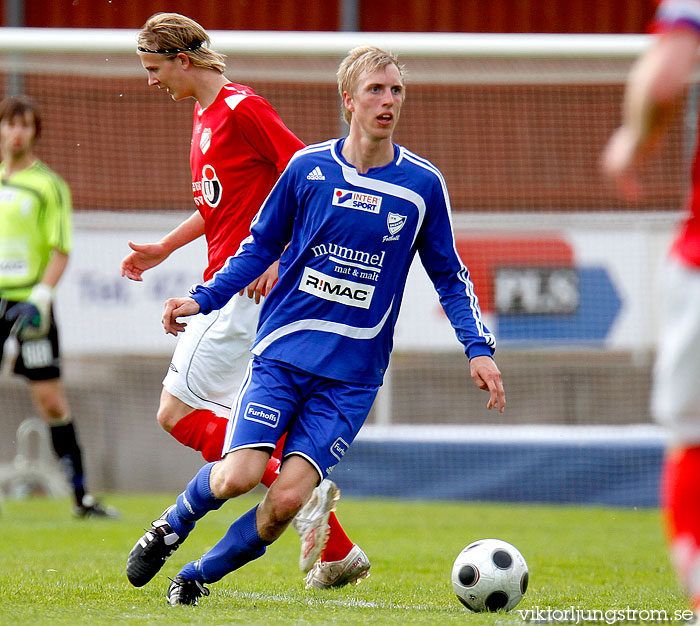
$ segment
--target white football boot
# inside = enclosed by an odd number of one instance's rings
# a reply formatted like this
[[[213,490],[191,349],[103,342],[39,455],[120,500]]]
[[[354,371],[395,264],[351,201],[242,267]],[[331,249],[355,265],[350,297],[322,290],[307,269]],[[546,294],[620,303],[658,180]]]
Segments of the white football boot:
[[[306,589],[319,588],[340,587],[350,584],[358,584],[370,575],[370,562],[367,555],[355,544],[346,557],[340,561],[324,562],[316,562],[312,569],[308,572],[306,579]]]
[[[340,497],[340,489],[331,481],[325,478],[314,490],[309,500],[298,513],[292,522],[293,527],[301,539],[301,548],[299,562],[300,569],[304,572],[308,572],[320,558],[321,554],[327,543],[330,530],[328,523],[331,512],[335,509],[336,504]]]

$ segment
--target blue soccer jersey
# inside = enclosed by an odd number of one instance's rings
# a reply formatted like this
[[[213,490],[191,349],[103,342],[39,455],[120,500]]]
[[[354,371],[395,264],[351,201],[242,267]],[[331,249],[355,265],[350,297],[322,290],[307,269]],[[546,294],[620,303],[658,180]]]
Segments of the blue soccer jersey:
[[[251,236],[242,242],[239,251],[207,282],[191,290],[203,313],[218,309],[280,257],[279,279],[262,306],[257,336],[251,352],[319,376],[363,384],[381,384],[393,344],[393,334],[409,269],[416,250],[440,297],[440,301],[469,358],[493,354],[496,340],[483,323],[468,271],[457,254],[451,222],[449,199],[444,179],[434,164],[395,144],[393,162],[361,174],[342,157],[343,138],[306,147],[294,156],[251,224]]]

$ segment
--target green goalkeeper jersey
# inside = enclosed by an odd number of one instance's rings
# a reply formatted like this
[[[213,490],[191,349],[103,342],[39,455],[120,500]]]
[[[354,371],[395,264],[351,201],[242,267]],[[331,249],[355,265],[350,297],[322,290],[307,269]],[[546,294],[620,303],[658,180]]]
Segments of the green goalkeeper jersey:
[[[4,164],[0,164],[0,298],[18,301],[27,300],[33,285],[41,280],[54,248],[66,254],[70,252],[72,240],[72,203],[70,189],[64,180],[38,159],[30,166],[7,177]]]

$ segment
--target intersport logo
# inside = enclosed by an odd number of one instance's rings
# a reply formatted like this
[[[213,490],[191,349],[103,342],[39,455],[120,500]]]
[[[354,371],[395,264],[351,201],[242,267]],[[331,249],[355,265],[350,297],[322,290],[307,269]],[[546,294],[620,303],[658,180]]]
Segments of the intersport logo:
[[[323,299],[354,307],[366,309],[370,307],[375,286],[367,285],[330,276],[318,271],[305,267],[299,287],[301,291]]]
[[[336,206],[370,212],[376,214],[380,212],[382,197],[370,194],[335,188],[333,193],[332,204]]]

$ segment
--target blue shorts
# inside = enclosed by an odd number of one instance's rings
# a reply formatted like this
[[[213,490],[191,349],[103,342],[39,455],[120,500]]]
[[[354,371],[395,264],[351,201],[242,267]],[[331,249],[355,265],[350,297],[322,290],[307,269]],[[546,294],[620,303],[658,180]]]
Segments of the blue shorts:
[[[327,477],[343,456],[366,420],[377,393],[379,386],[347,383],[306,373],[281,363],[256,356],[252,358],[231,412],[222,454],[244,448],[264,448],[273,451],[282,435],[288,432],[283,451],[283,458],[293,454],[301,456],[314,466],[322,479]]]

